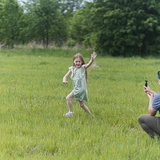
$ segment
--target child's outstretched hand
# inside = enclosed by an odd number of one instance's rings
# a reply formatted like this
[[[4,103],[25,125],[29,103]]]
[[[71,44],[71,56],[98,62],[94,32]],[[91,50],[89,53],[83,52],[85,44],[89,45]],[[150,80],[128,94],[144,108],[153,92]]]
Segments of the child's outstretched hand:
[[[94,62],[94,58],[95,59],[97,55],[96,52],[94,52],[91,54],[91,58]]]
[[[64,80],[66,81],[63,80],[63,84],[68,84],[68,81]]]

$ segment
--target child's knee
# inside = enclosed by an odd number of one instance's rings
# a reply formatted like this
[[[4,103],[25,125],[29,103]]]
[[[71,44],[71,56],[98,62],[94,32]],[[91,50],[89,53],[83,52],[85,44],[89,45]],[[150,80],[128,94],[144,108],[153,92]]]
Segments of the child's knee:
[[[67,96],[66,99],[67,101],[71,99]]]
[[[84,103],[80,103],[80,107],[84,108],[85,106],[85,104]]]
[[[80,107],[84,107],[84,103],[81,101],[79,101],[79,103]]]

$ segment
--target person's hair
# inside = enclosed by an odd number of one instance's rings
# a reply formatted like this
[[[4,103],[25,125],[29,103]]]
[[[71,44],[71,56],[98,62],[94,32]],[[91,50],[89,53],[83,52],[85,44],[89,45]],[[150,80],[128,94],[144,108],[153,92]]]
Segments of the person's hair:
[[[73,60],[73,66],[75,67],[74,61],[76,58],[80,58],[81,62],[82,60],[82,65],[86,63],[85,62],[82,55],[79,53],[78,53],[74,55]],[[87,68],[85,72],[86,76],[86,83],[88,78],[87,72]]]

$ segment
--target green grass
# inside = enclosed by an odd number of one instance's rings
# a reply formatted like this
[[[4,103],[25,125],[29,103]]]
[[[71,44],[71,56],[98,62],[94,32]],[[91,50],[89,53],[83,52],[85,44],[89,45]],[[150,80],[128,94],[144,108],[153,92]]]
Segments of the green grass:
[[[156,140],[151,140],[147,134],[142,131],[137,121],[140,114],[147,113],[147,109],[148,101],[146,96],[143,91],[144,80],[148,79],[150,87],[157,92],[158,88],[156,74],[159,69],[160,62],[158,59],[126,58],[115,58],[98,56],[95,62],[99,67],[95,68],[90,67],[88,70],[88,83],[89,101],[86,103],[95,116],[94,118],[90,118],[79,106],[75,100],[73,101],[74,117],[66,118],[61,116],[68,111],[65,99],[66,95],[72,90],[71,80],[69,78],[69,85],[62,85],[62,78],[72,63],[72,59],[73,53],[66,54],[62,51],[55,55],[50,53],[46,54],[36,51],[35,55],[33,51],[25,53],[21,51],[3,51],[0,52],[0,142],[0,159],[5,160],[18,160],[22,159],[29,160],[48,160],[52,159],[61,160],[160,160],[160,153],[159,142]],[[90,59],[89,54],[86,52],[84,57],[87,62]]]

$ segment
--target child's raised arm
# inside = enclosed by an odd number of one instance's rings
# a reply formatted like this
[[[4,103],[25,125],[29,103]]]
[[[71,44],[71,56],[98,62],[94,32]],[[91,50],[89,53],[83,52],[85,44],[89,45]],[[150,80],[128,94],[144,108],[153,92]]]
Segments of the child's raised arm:
[[[65,75],[63,78],[63,84],[67,84],[68,83],[67,80],[68,77],[71,73],[70,69]]]
[[[90,66],[93,62],[97,55],[96,52],[93,52],[91,55],[91,59],[85,66],[85,68],[91,67]]]

